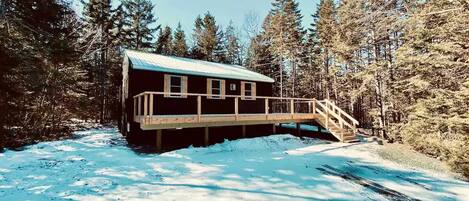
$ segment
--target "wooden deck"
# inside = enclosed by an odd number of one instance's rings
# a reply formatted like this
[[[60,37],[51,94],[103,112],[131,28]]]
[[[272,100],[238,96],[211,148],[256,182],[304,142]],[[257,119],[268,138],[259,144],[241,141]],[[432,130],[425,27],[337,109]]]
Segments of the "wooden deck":
[[[318,118],[318,114],[284,114],[280,113],[278,114],[241,114],[237,115],[233,114],[206,114],[198,116],[199,115],[154,115],[150,117],[139,116],[136,120],[136,122],[140,123],[142,129],[146,130],[163,129],[180,128],[211,127],[222,126],[251,125],[268,124],[297,122],[295,123],[309,122]]]
[[[184,128],[209,127],[248,125],[274,124],[281,123],[300,123],[316,121],[321,125],[326,128],[339,140],[345,142],[350,142],[355,140],[356,128],[359,122],[339,108],[329,100],[325,100],[319,101],[315,99],[295,98],[265,97],[252,97],[258,100],[264,100],[264,113],[244,114],[239,114],[239,100],[247,98],[245,97],[230,95],[225,95],[224,98],[234,98],[234,114],[202,114],[202,97],[206,97],[206,94],[191,94],[189,93],[183,94],[188,97],[197,96],[197,105],[193,106],[197,108],[197,114],[192,114],[174,115],[170,114],[166,115],[160,115],[156,114],[153,101],[155,100],[154,96],[163,96],[168,94],[161,92],[144,92],[134,97],[134,121],[140,124],[141,130],[154,130]]]

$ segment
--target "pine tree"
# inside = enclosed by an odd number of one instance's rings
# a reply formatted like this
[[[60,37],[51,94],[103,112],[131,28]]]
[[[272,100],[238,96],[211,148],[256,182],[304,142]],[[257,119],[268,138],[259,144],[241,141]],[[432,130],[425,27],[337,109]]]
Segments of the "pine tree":
[[[462,172],[469,178],[469,147],[468,143],[469,139],[469,56],[467,43],[469,36],[467,29],[469,22],[469,4],[464,1],[432,0],[422,4],[418,4],[409,16],[405,30],[405,41],[402,47],[397,51],[399,80],[396,85],[400,92],[398,100],[405,103],[405,118],[396,134],[401,137],[403,141],[412,145],[418,150],[441,158],[448,161],[453,168]]]
[[[367,62],[363,52],[366,46],[367,36],[367,32],[364,19],[366,19],[365,10],[365,0],[342,0],[338,6],[336,17],[335,35],[333,35],[333,45],[331,49],[335,62],[334,69],[338,69],[338,74],[333,76],[336,82],[333,82],[333,91],[337,91],[338,96],[336,102],[344,108],[358,120],[362,122],[366,122],[366,112],[364,102],[365,97],[371,96],[369,88],[360,88],[360,86],[366,76],[364,76],[363,71]]]
[[[280,65],[276,64],[274,60],[274,55],[270,51],[270,42],[263,31],[255,37],[251,39],[250,45],[248,51],[247,57],[245,62],[248,67],[252,70],[272,78],[275,80],[275,83],[279,83],[280,79],[280,72],[279,74]],[[278,84],[274,84],[273,93],[274,96],[278,96],[280,91]],[[287,75],[284,71],[281,75]]]
[[[88,103],[82,103],[83,107],[90,111],[95,111],[100,113],[91,112],[89,116],[85,116],[82,118],[98,118],[101,122],[108,121],[118,115],[118,106],[119,100],[117,97],[119,93],[120,79],[121,75],[120,70],[122,50],[126,46],[128,23],[123,4],[119,5],[115,10],[111,9],[111,0],[93,0],[84,4],[84,10],[83,14],[85,25],[84,33],[82,37],[84,52],[82,64],[87,73],[87,80],[89,84],[84,86],[83,90],[87,91],[89,99]]]
[[[232,21],[231,20],[229,25],[226,29],[224,36],[225,36],[226,59],[226,63],[231,64],[241,65],[242,63],[241,52],[241,48],[239,39],[236,33],[236,30],[234,26]]]
[[[12,1],[2,7],[2,19],[0,19],[0,48],[0,68],[7,74],[2,74],[1,87],[8,86],[12,88],[1,92],[5,97],[0,98],[1,109],[5,112],[5,118],[0,118],[2,128],[7,131],[0,133],[0,138],[4,146],[15,147],[41,140],[53,139],[52,133],[61,133],[64,120],[70,117],[76,100],[80,98],[80,93],[77,89],[81,74],[78,61],[79,55],[77,44],[80,22],[77,16],[67,3],[50,0],[34,1]],[[13,129],[17,127],[23,129]]]
[[[184,31],[183,31],[180,23],[178,23],[178,25],[174,33],[174,38],[172,42],[173,52],[174,55],[180,57],[184,57],[188,56],[188,47],[187,45]]]
[[[128,46],[129,48],[138,50],[143,49],[148,49],[152,48],[152,41],[154,38],[154,33],[161,28],[159,25],[155,27],[156,20],[153,14],[154,6],[151,1],[147,0],[123,0],[123,4],[129,21],[128,23],[130,27],[128,27],[128,31],[129,37]]]
[[[200,16],[196,18],[193,39],[194,37],[195,44],[192,50],[192,57],[197,59],[220,62],[224,62],[223,42],[222,41],[223,37],[223,33],[220,29],[215,20],[214,16],[207,12],[202,20]]]
[[[325,94],[323,96],[329,99],[331,94],[332,88],[332,82],[331,82],[333,75],[332,70],[331,72],[333,58],[332,57],[333,38],[336,32],[335,28],[336,26],[336,10],[335,5],[333,0],[321,0],[317,12],[313,15],[314,21],[313,25],[317,34],[319,40],[319,44],[321,48],[322,60],[321,66],[323,67],[322,69],[323,79],[321,80]]]
[[[298,3],[293,0],[275,0],[272,4],[273,8],[270,13],[269,18],[270,23],[267,27],[267,33],[271,39],[272,44],[271,46],[271,50],[274,54],[279,62],[283,64],[288,63],[291,70],[291,89],[290,93],[293,97],[295,95],[296,75],[296,70],[301,61],[301,58],[305,51],[304,44],[304,35],[305,33],[301,25],[302,16],[298,7]],[[283,96],[283,88],[280,93]],[[281,89],[283,87],[283,83],[281,83]],[[281,73],[284,70],[280,70]]]
[[[128,27],[130,26],[129,21],[126,15],[125,8],[124,10],[124,6],[121,2],[114,10],[111,10],[111,22],[113,22],[111,32],[112,44],[114,47],[118,47],[127,48],[128,46],[127,42],[129,41]]]
[[[155,53],[165,55],[172,55],[172,31],[170,27],[168,26],[167,25],[164,29],[160,29],[159,37],[158,37],[155,50]]]
[[[321,79],[321,62],[322,60],[320,56],[321,52],[317,35],[315,29],[309,29],[309,33],[307,37],[305,46],[306,54],[303,59],[306,65],[303,65],[298,68],[298,85],[300,86],[298,90],[298,95],[306,97],[315,97],[319,99],[324,99],[321,95],[323,91],[321,83],[317,81]]]
[[[245,63],[250,69],[268,76],[275,80],[273,88],[273,96],[279,96],[282,88],[281,82],[287,79],[287,74],[285,70],[279,63],[276,59],[276,55],[273,54],[271,50],[272,41],[267,31],[271,23],[270,20],[270,14],[264,20],[262,27],[263,30],[257,35],[253,38],[251,38],[250,45],[248,49]]]

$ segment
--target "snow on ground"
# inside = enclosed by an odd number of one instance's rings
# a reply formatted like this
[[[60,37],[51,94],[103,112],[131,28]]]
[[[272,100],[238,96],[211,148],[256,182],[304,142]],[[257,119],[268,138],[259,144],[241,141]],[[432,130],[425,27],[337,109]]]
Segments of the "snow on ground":
[[[276,135],[267,137],[229,141],[206,148],[189,148],[161,154],[144,154],[133,151],[114,128],[77,132],[78,139],[42,143],[28,147],[22,151],[8,151],[0,154],[0,200],[166,200],[469,200],[469,183],[455,179],[445,174],[401,166],[395,163],[380,158],[376,152],[381,147],[372,143],[348,144],[334,143],[306,138],[302,139],[289,135]]]

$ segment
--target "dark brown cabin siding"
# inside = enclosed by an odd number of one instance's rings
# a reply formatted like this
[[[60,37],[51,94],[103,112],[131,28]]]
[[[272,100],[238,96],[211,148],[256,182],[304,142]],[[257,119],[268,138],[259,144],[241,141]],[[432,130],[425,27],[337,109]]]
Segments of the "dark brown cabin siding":
[[[127,107],[127,114],[133,114],[133,105],[131,97],[146,91],[150,91],[163,92],[164,80],[164,74],[179,75],[182,74],[167,73],[130,69],[129,74],[129,97]],[[189,96],[186,98],[168,98],[161,95],[154,95],[154,115],[169,115],[192,114],[197,114],[197,97],[193,96]],[[207,99],[206,97],[202,97],[202,114],[234,114],[234,98],[216,99]],[[214,77],[207,77],[187,75],[182,75],[188,77],[188,93],[207,94],[207,78],[212,78]],[[264,99],[250,100],[243,100],[239,99],[239,113],[261,113],[265,112]],[[240,95],[240,88],[241,80],[227,79],[222,79],[226,81],[225,87],[226,95]],[[272,83],[256,82],[256,96],[272,96]],[[232,83],[236,84],[236,90],[230,90],[230,86]],[[213,78],[216,79],[221,79],[221,78]]]

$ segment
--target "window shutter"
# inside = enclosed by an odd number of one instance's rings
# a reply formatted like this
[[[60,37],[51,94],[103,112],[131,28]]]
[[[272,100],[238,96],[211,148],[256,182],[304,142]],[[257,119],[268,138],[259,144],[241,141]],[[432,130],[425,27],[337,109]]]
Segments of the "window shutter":
[[[241,95],[241,99],[244,99],[245,97],[245,82],[243,81],[241,81],[241,91],[240,89],[241,94],[239,95]]]
[[[256,96],[256,84],[254,81],[251,86],[252,94],[254,101],[256,98],[255,99]]]
[[[221,91],[221,99],[225,99],[226,92],[225,85],[225,80],[221,80],[221,87],[220,85]]]
[[[206,87],[207,89],[207,93],[208,97],[211,97],[212,88],[211,83],[211,79],[207,78],[207,83]]]
[[[170,88],[170,75],[166,74],[164,76],[164,97],[169,97],[170,95],[169,96]]]
[[[182,93],[184,93],[183,97],[186,98],[187,98],[187,94],[186,94],[188,90],[188,78],[187,76],[183,76],[182,79]]]

